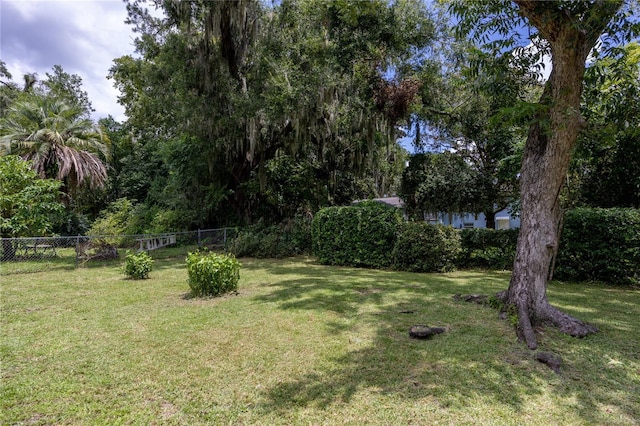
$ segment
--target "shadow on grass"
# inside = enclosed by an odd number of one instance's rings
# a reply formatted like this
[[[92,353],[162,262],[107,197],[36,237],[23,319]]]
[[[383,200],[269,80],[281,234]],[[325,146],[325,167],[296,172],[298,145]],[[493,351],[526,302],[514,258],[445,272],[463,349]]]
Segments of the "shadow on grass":
[[[629,295],[615,291],[594,303],[595,295],[601,288],[553,287],[553,299],[580,317],[581,309],[591,310],[586,320],[596,322],[598,316],[602,317],[602,333],[579,341],[551,330],[543,332],[541,349],[552,350],[566,361],[560,376],[532,359],[532,352],[516,342],[514,331],[489,308],[451,300],[454,293],[490,293],[507,288],[509,273],[475,272],[443,275],[405,273],[346,268],[324,267],[307,260],[303,266],[298,263],[255,261],[248,265],[248,269],[265,269],[286,279],[269,285],[267,293],[256,297],[258,301],[274,303],[278,309],[310,310],[333,313],[342,320],[329,324],[330,332],[349,335],[350,342],[363,326],[375,330],[366,345],[351,344],[346,352],[311,372],[275,385],[265,391],[262,409],[284,414],[300,407],[328,408],[334,404],[348,403],[360,391],[416,401],[428,401],[440,408],[455,407],[462,409],[477,402],[518,413],[529,400],[550,392],[564,399],[555,409],[558,414],[567,409],[589,424],[600,424],[616,418],[630,420],[640,418],[638,351],[638,333],[631,324],[615,325],[640,315],[640,298],[637,293],[632,304],[624,299]],[[407,333],[410,326],[417,323],[447,327],[447,332],[428,341],[411,340]],[[614,325],[606,325],[605,318],[613,319]]]

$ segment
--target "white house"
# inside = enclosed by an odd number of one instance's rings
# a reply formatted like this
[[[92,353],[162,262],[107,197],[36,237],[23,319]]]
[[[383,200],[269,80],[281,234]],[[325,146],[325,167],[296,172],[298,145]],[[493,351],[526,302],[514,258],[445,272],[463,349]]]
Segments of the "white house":
[[[484,213],[471,213],[457,214],[441,213],[428,217],[424,219],[435,223],[440,223],[446,225],[450,225],[456,228],[486,228],[486,218]],[[504,209],[495,214],[495,226],[497,230],[516,228],[520,228],[520,218],[509,213],[509,209]]]
[[[452,213],[440,212],[436,214],[425,213],[424,217],[425,221],[432,223],[438,223],[452,226],[459,229],[468,228],[486,228],[486,218],[484,213],[466,213],[462,214]],[[496,229],[503,229],[520,228],[520,218],[510,213],[509,209],[505,209],[498,212],[495,217]],[[408,218],[405,211],[405,205],[403,201],[400,197],[385,197],[372,199],[374,201],[384,203],[394,207],[402,209],[404,218]],[[358,203],[359,201],[353,202]]]

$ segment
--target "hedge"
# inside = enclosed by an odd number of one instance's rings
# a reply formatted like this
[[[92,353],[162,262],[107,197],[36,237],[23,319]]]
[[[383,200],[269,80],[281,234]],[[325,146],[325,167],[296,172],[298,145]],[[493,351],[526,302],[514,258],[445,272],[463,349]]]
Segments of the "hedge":
[[[589,280],[601,281],[617,284],[640,284],[640,210],[628,208],[599,209],[595,208],[579,208],[566,213],[556,266],[555,277],[562,280],[580,281]]]
[[[393,252],[393,269],[416,272],[447,272],[455,269],[455,262],[461,250],[461,241],[459,231],[449,226],[428,224],[424,222],[407,222],[401,226]]]
[[[312,223],[312,238],[313,252],[321,262],[326,264],[380,268],[391,266],[399,270],[418,271],[437,271],[450,270],[455,266],[465,268],[510,269],[513,264],[519,230],[466,229],[461,231],[419,223],[401,223],[399,212],[394,208],[377,203],[366,203],[356,206],[326,208],[317,213]],[[580,208],[566,212],[554,277],[561,280],[581,281],[594,280],[617,284],[640,284],[640,210],[619,208],[609,209]],[[459,232],[459,240],[454,237]]]
[[[462,268],[480,268],[506,270],[512,268],[515,256],[519,229],[498,230],[478,228],[473,229],[461,229],[462,251],[457,261],[458,266]]]
[[[260,222],[245,229],[239,232],[235,239],[229,244],[228,251],[238,257],[277,258],[281,258],[311,253],[311,224],[309,220],[303,217],[295,217],[295,218],[276,225],[267,226]]]
[[[322,264],[378,268],[385,268],[392,265],[392,254],[394,247],[398,228],[402,221],[400,213],[397,209],[382,203],[369,201],[351,206],[323,208],[315,216],[312,223],[312,236],[313,252]]]

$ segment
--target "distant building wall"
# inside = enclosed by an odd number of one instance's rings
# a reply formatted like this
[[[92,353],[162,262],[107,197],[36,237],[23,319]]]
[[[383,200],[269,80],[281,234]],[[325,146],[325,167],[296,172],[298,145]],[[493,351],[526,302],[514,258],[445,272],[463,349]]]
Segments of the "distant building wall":
[[[452,227],[461,229],[466,228],[486,228],[486,218],[484,213],[449,214],[440,212],[437,216],[437,222],[446,225],[451,225]],[[512,216],[507,208],[498,212],[495,217],[496,221],[496,229],[501,229],[520,228],[520,218]],[[432,215],[429,221],[434,222]]]
[[[431,223],[439,223],[461,229],[466,228],[486,228],[486,218],[484,213],[475,213],[451,214],[442,212],[434,214],[424,212],[424,220]],[[520,218],[510,214],[509,209],[504,209],[495,214],[496,224],[496,229],[508,229],[520,227]],[[401,210],[404,218],[408,221],[408,218],[403,200],[396,196],[392,197],[377,198],[372,200],[390,205]],[[361,202],[361,199],[351,203],[354,204]]]

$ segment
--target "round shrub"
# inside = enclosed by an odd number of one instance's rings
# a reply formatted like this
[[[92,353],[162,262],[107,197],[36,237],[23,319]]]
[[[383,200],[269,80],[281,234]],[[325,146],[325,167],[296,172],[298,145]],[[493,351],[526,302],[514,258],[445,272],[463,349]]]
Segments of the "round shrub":
[[[205,251],[199,251],[188,254],[186,261],[188,273],[188,283],[194,296],[198,297],[207,296],[216,296],[237,290],[239,278],[240,264],[234,256],[207,252]]]
[[[144,279],[148,278],[149,274],[152,269],[153,259],[149,256],[147,252],[142,251],[138,253],[131,253],[127,252],[125,259],[124,272],[129,278],[136,279]]]
[[[393,251],[394,269],[415,272],[447,272],[455,269],[455,262],[461,250],[461,243],[459,231],[449,226],[428,224],[423,222],[409,222],[402,225]]]

